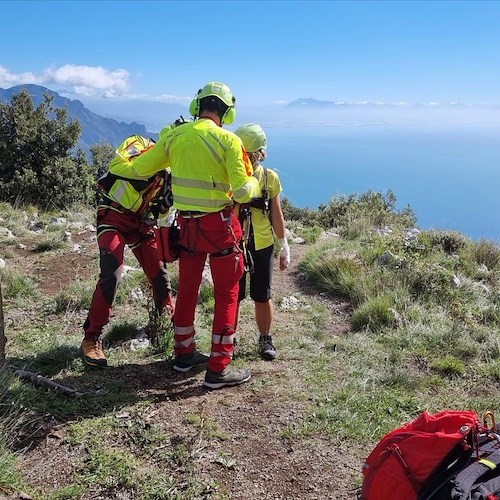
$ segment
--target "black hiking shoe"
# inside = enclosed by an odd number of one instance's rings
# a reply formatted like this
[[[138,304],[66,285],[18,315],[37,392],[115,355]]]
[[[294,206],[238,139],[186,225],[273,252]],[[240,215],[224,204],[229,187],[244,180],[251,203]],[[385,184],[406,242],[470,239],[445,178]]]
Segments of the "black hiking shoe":
[[[81,348],[82,352],[84,361],[88,366],[97,367],[107,367],[107,361],[104,354],[101,341],[98,339],[85,339],[82,341]]]
[[[193,368],[200,365],[206,365],[210,357],[196,350],[195,350],[190,353],[185,355],[176,356],[175,361],[173,368],[175,370],[182,373],[185,373],[189,371]]]
[[[242,384],[248,381],[251,377],[251,373],[249,369],[232,369],[227,367],[221,372],[215,372],[207,370],[203,385],[211,389],[217,389],[229,386],[233,386]]]
[[[259,339],[259,354],[263,360],[274,360],[277,355],[276,350],[272,342],[272,335],[261,335]]]

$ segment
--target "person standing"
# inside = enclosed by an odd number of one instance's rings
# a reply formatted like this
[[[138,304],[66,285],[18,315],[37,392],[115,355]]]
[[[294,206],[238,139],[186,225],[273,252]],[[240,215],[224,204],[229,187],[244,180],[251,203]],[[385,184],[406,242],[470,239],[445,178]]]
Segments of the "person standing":
[[[285,234],[285,224],[280,201],[280,193],[282,189],[278,174],[273,170],[263,167],[260,163],[266,158],[267,140],[265,132],[258,124],[250,123],[238,128],[234,133],[241,139],[254,168],[254,175],[258,178],[260,188],[259,197],[246,204],[239,207],[239,219],[243,222],[244,238],[244,243],[248,252],[251,269],[249,273],[250,289],[250,296],[254,303],[255,319],[259,333],[259,355],[266,360],[274,360],[277,355],[272,336],[270,332],[273,316],[273,304],[271,298],[271,287],[275,238],[280,245],[279,267],[282,271],[287,268],[290,262],[290,250]],[[238,301],[244,300],[246,293],[246,272],[240,281]],[[239,317],[237,311],[235,329]]]
[[[241,384],[249,380],[251,376],[250,369],[235,369],[228,366],[232,359],[233,351],[235,316],[237,308],[238,284],[243,272],[244,263],[239,244],[242,235],[241,226],[233,212],[234,201],[245,204],[259,193],[258,180],[252,176],[253,169],[239,137],[221,126],[232,123],[235,115],[235,99],[228,86],[219,82],[210,82],[200,89],[190,104],[190,112],[195,120],[172,129],[162,136],[154,147],[136,160],[138,168],[150,174],[162,167],[170,167],[172,178],[173,205],[177,212],[177,222],[180,228],[179,284],[174,317],[174,370],[184,373],[199,365],[208,365],[203,384],[206,388],[214,389]],[[211,352],[209,357],[198,351],[195,344],[195,311],[202,274],[208,256],[214,285],[215,306],[212,327]]]
[[[97,208],[97,240],[100,256],[100,275],[93,295],[89,312],[83,326],[84,336],[81,346],[84,361],[88,366],[105,367],[107,363],[100,338],[103,328],[109,321],[117,288],[122,278],[125,244],[131,249],[145,273],[152,287],[154,301],[157,309],[162,312],[167,308],[171,317],[175,308],[167,269],[158,256],[154,227],[155,219],[151,214],[152,202],[159,197],[165,185],[166,170],[162,167],[145,175],[134,162],[143,154],[154,146],[154,141],[137,134],[126,139],[117,149],[117,154],[110,164],[108,172],[98,180],[100,198]]]

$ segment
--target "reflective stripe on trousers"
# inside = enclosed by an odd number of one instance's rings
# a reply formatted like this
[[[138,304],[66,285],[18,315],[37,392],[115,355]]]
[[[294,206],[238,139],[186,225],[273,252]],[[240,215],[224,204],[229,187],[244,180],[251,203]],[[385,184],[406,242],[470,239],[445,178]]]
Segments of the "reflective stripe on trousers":
[[[186,242],[194,243],[196,247],[192,252],[181,250],[179,261],[179,282],[174,321],[175,328],[179,332],[175,337],[175,355],[190,353],[195,347],[194,342],[187,347],[179,345],[187,340],[187,331],[182,337],[180,328],[191,328],[194,336],[195,311],[205,262],[208,254],[233,246],[235,240],[229,230],[230,226],[238,240],[241,236],[241,227],[232,213],[230,220],[224,222],[219,213],[208,215],[198,219],[203,225],[202,230],[209,234],[208,239],[194,237],[196,228],[195,224],[185,224],[184,229],[181,234],[181,245],[185,246]],[[232,358],[234,337],[234,325],[237,308],[238,284],[243,272],[243,259],[241,253],[233,252],[226,255],[215,257],[210,257],[209,261],[214,285],[214,294],[215,302],[212,329],[212,340],[211,355],[208,365],[208,369],[218,372],[222,371]]]

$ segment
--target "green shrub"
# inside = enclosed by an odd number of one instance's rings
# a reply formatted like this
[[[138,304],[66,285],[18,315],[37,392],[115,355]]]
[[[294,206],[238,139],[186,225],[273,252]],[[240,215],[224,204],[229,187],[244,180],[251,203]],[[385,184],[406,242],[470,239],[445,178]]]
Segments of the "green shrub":
[[[0,274],[0,278],[2,282],[2,291],[4,298],[8,299],[25,298],[30,298],[38,296],[38,289],[32,278],[18,271],[10,269],[4,269]]]
[[[133,472],[136,465],[136,461],[132,455],[119,450],[108,449],[99,451],[91,450],[80,476],[82,481],[86,484],[92,485],[97,484],[104,488],[108,489],[121,486],[126,488],[130,488],[134,487],[135,483]]]
[[[497,270],[499,266],[500,262],[500,249],[498,245],[490,241],[484,239],[480,239],[477,243],[473,244],[472,249],[473,258],[477,264],[486,266],[488,270]]]
[[[68,207],[75,203],[89,204],[93,201],[95,190],[91,169],[87,165],[84,150],[73,151],[81,132],[81,127],[77,120],[69,121],[66,109],[54,107],[52,102],[54,98],[47,93],[35,109],[32,98],[27,89],[23,89],[16,95],[12,96],[10,103],[0,103],[0,198],[16,204],[23,203],[31,203],[42,208],[59,208]]]
[[[313,227],[308,227],[297,229],[296,232],[297,236],[303,238],[306,244],[312,244],[316,243],[323,230],[318,226],[311,226]]]
[[[438,247],[448,254],[454,254],[471,243],[470,239],[461,233],[456,231],[446,230],[429,230],[421,233],[419,239],[423,240],[427,239],[431,247]]]
[[[68,243],[61,238],[57,238],[53,236],[46,236],[34,246],[34,251],[39,253],[51,251],[60,250],[68,247]]]
[[[113,322],[105,336],[105,340],[108,342],[113,343],[120,341],[127,340],[135,337],[139,328],[137,323],[126,321],[124,322]]]
[[[338,254],[333,250],[326,247],[322,249],[316,249],[308,253],[300,264],[299,267],[319,289],[335,295],[347,298],[355,304],[359,303],[366,297],[365,284],[365,270],[361,262],[352,255],[346,254]]]
[[[416,219],[414,214],[409,207],[399,212],[396,208],[396,198],[393,192],[389,190],[384,194],[370,191],[360,194],[343,195],[332,198],[327,205],[321,205],[318,210],[319,211],[318,220],[323,227],[345,227],[352,226],[357,221],[363,219],[365,224],[378,228],[388,225],[397,224],[403,226],[414,226]]]
[[[47,308],[49,312],[52,312],[57,314],[84,309],[89,309],[95,287],[95,281],[87,281],[83,282],[79,281],[75,281],[59,292],[52,300]]]
[[[354,310],[351,319],[351,324],[354,331],[359,331],[365,328],[369,328],[371,331],[376,332],[388,327],[394,324],[395,318],[393,310],[393,299],[387,295],[383,296],[370,297]]]
[[[369,226],[370,229],[383,227],[389,225],[394,225],[402,227],[413,227],[416,222],[416,217],[412,210],[408,207],[402,210],[396,210],[396,198],[393,192],[389,190],[384,194],[370,191],[360,194],[341,195],[333,197],[327,204],[320,204],[317,210],[307,207],[302,209],[293,206],[286,197],[282,201],[282,209],[286,221],[298,221],[305,225],[310,227],[317,225],[325,229],[336,227],[342,227],[346,233],[352,237]],[[361,224],[361,220],[365,221]]]
[[[446,356],[445,358],[439,359],[435,361],[430,365],[432,369],[444,375],[451,376],[458,376],[464,374],[465,370],[465,366],[463,362],[459,359],[455,357],[451,356]]]
[[[454,290],[452,284],[453,273],[435,262],[424,262],[416,264],[413,268],[409,269],[405,275],[405,279],[408,283],[410,289],[415,296],[420,296],[424,298],[432,298],[439,302],[446,302],[453,294]]]

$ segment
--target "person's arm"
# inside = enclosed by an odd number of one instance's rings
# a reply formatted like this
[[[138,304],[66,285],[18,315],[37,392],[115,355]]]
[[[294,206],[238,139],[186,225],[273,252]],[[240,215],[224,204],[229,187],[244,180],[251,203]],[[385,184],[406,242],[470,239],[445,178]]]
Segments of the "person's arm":
[[[287,268],[290,262],[290,250],[285,233],[285,224],[280,202],[280,198],[279,194],[270,199],[271,207],[271,224],[276,237],[278,239],[280,246],[280,261],[279,265],[281,271]]]
[[[260,195],[259,181],[253,175],[253,168],[246,152],[243,147],[239,138],[234,136],[231,145],[228,149],[226,156],[226,166],[232,190],[232,195],[234,200],[239,203],[246,203]]]
[[[127,179],[138,180],[148,179],[156,173],[167,168],[169,164],[165,149],[165,141],[161,139],[151,149],[136,158],[132,162],[119,156],[115,157],[112,161],[109,170],[113,174]]]

